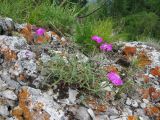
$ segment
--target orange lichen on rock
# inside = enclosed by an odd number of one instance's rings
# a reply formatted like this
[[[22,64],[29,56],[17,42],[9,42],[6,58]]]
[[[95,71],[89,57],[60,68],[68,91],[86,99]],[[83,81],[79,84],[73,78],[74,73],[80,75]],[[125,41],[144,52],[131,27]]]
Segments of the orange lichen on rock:
[[[123,49],[123,53],[127,56],[133,56],[136,52],[136,47],[127,46]]]
[[[157,76],[160,77],[160,66],[156,66],[156,67],[151,69],[151,71],[150,71],[153,76]]]
[[[141,53],[140,51],[140,55],[139,53],[137,60],[138,58],[138,66],[141,67],[145,67],[146,65],[150,65],[151,63],[152,62],[144,51],[142,51]]]
[[[17,55],[15,51],[14,53],[14,51],[9,49],[10,48],[5,48],[7,49],[1,49],[0,51],[3,55],[4,53],[4,59],[7,61],[12,61],[17,59]]]
[[[22,88],[18,95],[19,101],[19,106],[14,108],[12,111],[13,116],[14,116],[19,120],[24,120],[22,119],[28,120],[32,120],[31,112],[30,111],[28,107],[29,100],[28,97],[29,99],[29,94],[27,88]]]
[[[29,23],[27,26],[23,28],[20,32],[27,40],[28,43],[33,43],[33,37],[34,39],[32,32],[32,27]]]
[[[131,115],[132,116],[128,116],[128,120],[138,120],[137,116]]]
[[[104,69],[105,71],[110,72],[114,72],[118,73],[118,68],[113,65],[109,65],[111,66],[105,66]]]
[[[158,100],[160,97],[160,91],[157,90],[153,87],[148,87],[150,88],[143,89],[140,91],[140,95],[141,94],[143,99],[149,99],[149,98],[153,100]]]
[[[150,106],[144,109],[146,114],[149,116],[154,117],[154,116],[158,118],[160,117],[160,108],[158,107],[152,106]]]
[[[16,117],[19,120],[50,120],[50,115],[45,111],[43,109],[44,106],[43,103],[39,102],[35,102],[31,101],[31,99],[28,89],[29,88],[23,87],[20,91],[18,95],[19,101],[19,102],[18,106],[13,109],[12,111],[12,115]]]
[[[18,80],[22,81],[26,80],[26,77],[23,73],[19,75]]]
[[[90,97],[85,100],[86,104],[88,104],[91,108],[97,112],[106,112],[107,108],[108,107],[104,104],[98,103],[99,102],[95,99],[91,97]]]

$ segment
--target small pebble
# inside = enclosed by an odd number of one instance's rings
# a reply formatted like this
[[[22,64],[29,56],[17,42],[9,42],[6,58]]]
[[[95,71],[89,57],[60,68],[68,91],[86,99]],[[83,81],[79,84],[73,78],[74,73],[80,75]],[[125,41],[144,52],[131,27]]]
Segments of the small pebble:
[[[141,108],[146,108],[146,103],[142,103],[140,104]]]
[[[131,105],[131,103],[132,103],[130,98],[127,98],[126,103],[126,105]]]
[[[133,108],[134,107],[138,107],[138,105],[137,101],[133,100],[132,103]]]

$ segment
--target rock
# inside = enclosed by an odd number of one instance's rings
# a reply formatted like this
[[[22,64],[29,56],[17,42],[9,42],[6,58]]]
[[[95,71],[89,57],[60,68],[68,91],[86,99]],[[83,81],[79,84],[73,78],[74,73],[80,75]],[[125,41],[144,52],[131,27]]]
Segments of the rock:
[[[0,31],[0,35],[6,34],[7,35],[11,35],[12,31],[16,28],[14,28],[14,23],[12,19],[10,18],[1,18],[0,16],[0,26],[1,30]]]
[[[123,116],[125,114],[129,115],[133,115],[133,113],[131,109],[127,106],[124,108],[124,112],[122,112]]]
[[[30,60],[31,59],[35,59],[35,55],[36,57],[35,53],[32,52],[28,50],[22,50],[16,55],[18,56],[18,60],[22,60],[29,59]]]
[[[119,118],[119,116],[110,116],[110,118],[109,116],[110,120],[115,120]]]
[[[26,41],[23,37],[7,36],[4,35],[0,36],[0,45],[2,48],[1,49],[7,48],[14,51],[17,51],[25,49],[30,49],[27,47],[29,47],[26,42]]]
[[[130,106],[132,103],[131,99],[129,98],[127,98],[126,102],[127,103],[125,104]]]
[[[11,100],[17,100],[17,97],[13,91],[9,90],[4,90],[6,91],[2,91],[0,94],[1,96]]]
[[[146,106],[146,103],[142,103],[140,104],[141,108],[144,108],[142,109],[146,108],[147,104]]]
[[[7,85],[4,81],[1,80],[1,77],[0,80],[0,91],[2,91],[6,90],[8,86]]]
[[[0,115],[4,116],[4,117],[9,115],[8,107],[3,105],[0,105]]]
[[[134,107],[138,107],[138,104],[136,100],[132,100],[132,104],[130,104]]]
[[[75,117],[77,120],[91,120],[91,118],[87,111],[88,109],[84,107],[79,107],[79,109],[77,109]]]
[[[31,76],[33,76],[35,72],[36,74],[37,72],[37,66],[35,62],[36,61],[32,59],[30,60],[19,61],[17,60],[15,64],[18,66],[14,72],[16,76],[18,73],[18,75],[24,72],[25,70],[26,75]]]
[[[19,88],[20,86],[20,84],[19,83],[15,81],[10,78],[11,77],[9,73],[6,72],[8,71],[3,71],[2,75],[1,76],[3,81],[5,81],[5,85],[6,84],[8,89],[10,89],[14,90]]]
[[[36,120],[36,119],[41,120],[45,120],[43,119],[50,120],[59,120],[63,118],[66,120],[67,119],[64,114],[63,109],[53,100],[52,96],[49,95],[45,93],[42,93],[40,89],[35,89],[30,87],[24,86],[24,88],[23,86],[19,92],[18,98],[19,100],[19,105],[12,110],[12,114],[17,118],[21,118],[23,115],[25,119],[29,119]],[[29,104],[26,104],[27,103]]]
[[[5,119],[7,120],[16,120],[12,117],[8,117],[8,118]]]
[[[96,118],[96,120],[110,120],[108,116],[109,115],[97,115]]]
[[[142,99],[145,104],[148,104],[149,102],[149,100],[147,99]]]
[[[96,120],[95,114],[94,113],[92,109],[90,108],[87,110],[89,114],[92,118],[92,120]]]
[[[42,55],[41,53],[41,58],[40,59],[44,64],[48,63],[51,59],[52,58],[48,55],[44,53]]]
[[[119,115],[119,113],[117,109],[113,107],[109,107],[106,112],[107,115],[110,116],[115,116]]]
[[[146,116],[144,117],[139,116],[139,120],[150,120],[150,118]]]
[[[68,98],[71,103],[74,104],[75,104],[77,94],[78,94],[77,90],[72,90],[74,89],[69,88],[68,93],[69,91],[69,98]]]
[[[0,66],[4,61],[4,55],[0,53]]]
[[[6,118],[0,115],[0,120],[6,120]]]
[[[136,109],[134,112],[134,115],[141,116],[145,116],[144,110],[142,109],[138,109],[140,108]]]

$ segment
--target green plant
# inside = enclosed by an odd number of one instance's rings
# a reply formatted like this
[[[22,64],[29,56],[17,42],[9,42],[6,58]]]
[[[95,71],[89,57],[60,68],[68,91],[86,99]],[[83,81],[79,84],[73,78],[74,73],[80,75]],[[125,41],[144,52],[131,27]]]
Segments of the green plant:
[[[128,16],[123,18],[124,20],[124,26],[122,31],[126,33],[128,33],[128,39],[133,40],[138,40],[138,38],[143,36],[148,37],[159,37],[159,34],[157,34],[159,30],[159,29],[156,28],[160,27],[158,23],[159,23],[158,17],[157,15],[153,13],[142,12],[140,13]]]
[[[101,87],[101,83],[106,80],[104,71],[100,70],[99,71],[95,69],[91,63],[80,63],[75,59],[71,58],[73,59],[68,60],[68,63],[63,60],[60,56],[54,56],[52,60],[48,65],[50,66],[49,69],[49,74],[47,78],[47,81],[51,81],[52,85],[55,85],[61,82],[62,81],[66,84],[71,85],[75,84],[79,86],[78,89],[85,90],[86,90],[92,93],[97,93],[99,92]]]

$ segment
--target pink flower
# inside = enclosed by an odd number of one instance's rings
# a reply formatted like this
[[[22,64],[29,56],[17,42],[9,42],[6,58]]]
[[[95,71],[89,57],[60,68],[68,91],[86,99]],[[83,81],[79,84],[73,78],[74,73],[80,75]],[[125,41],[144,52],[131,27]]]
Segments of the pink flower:
[[[104,40],[102,38],[96,35],[94,37],[93,35],[91,39],[93,39],[91,40],[98,42],[96,43],[100,43]]]
[[[40,28],[36,30],[36,34],[40,36],[43,35],[44,35],[45,31],[45,29],[41,28]]]
[[[112,44],[109,44],[105,43],[101,45],[100,48],[102,51],[111,51],[112,49]]]
[[[107,75],[107,77],[109,80],[110,81],[115,85],[118,86],[123,85],[123,82],[119,75],[115,72],[109,72]]]

